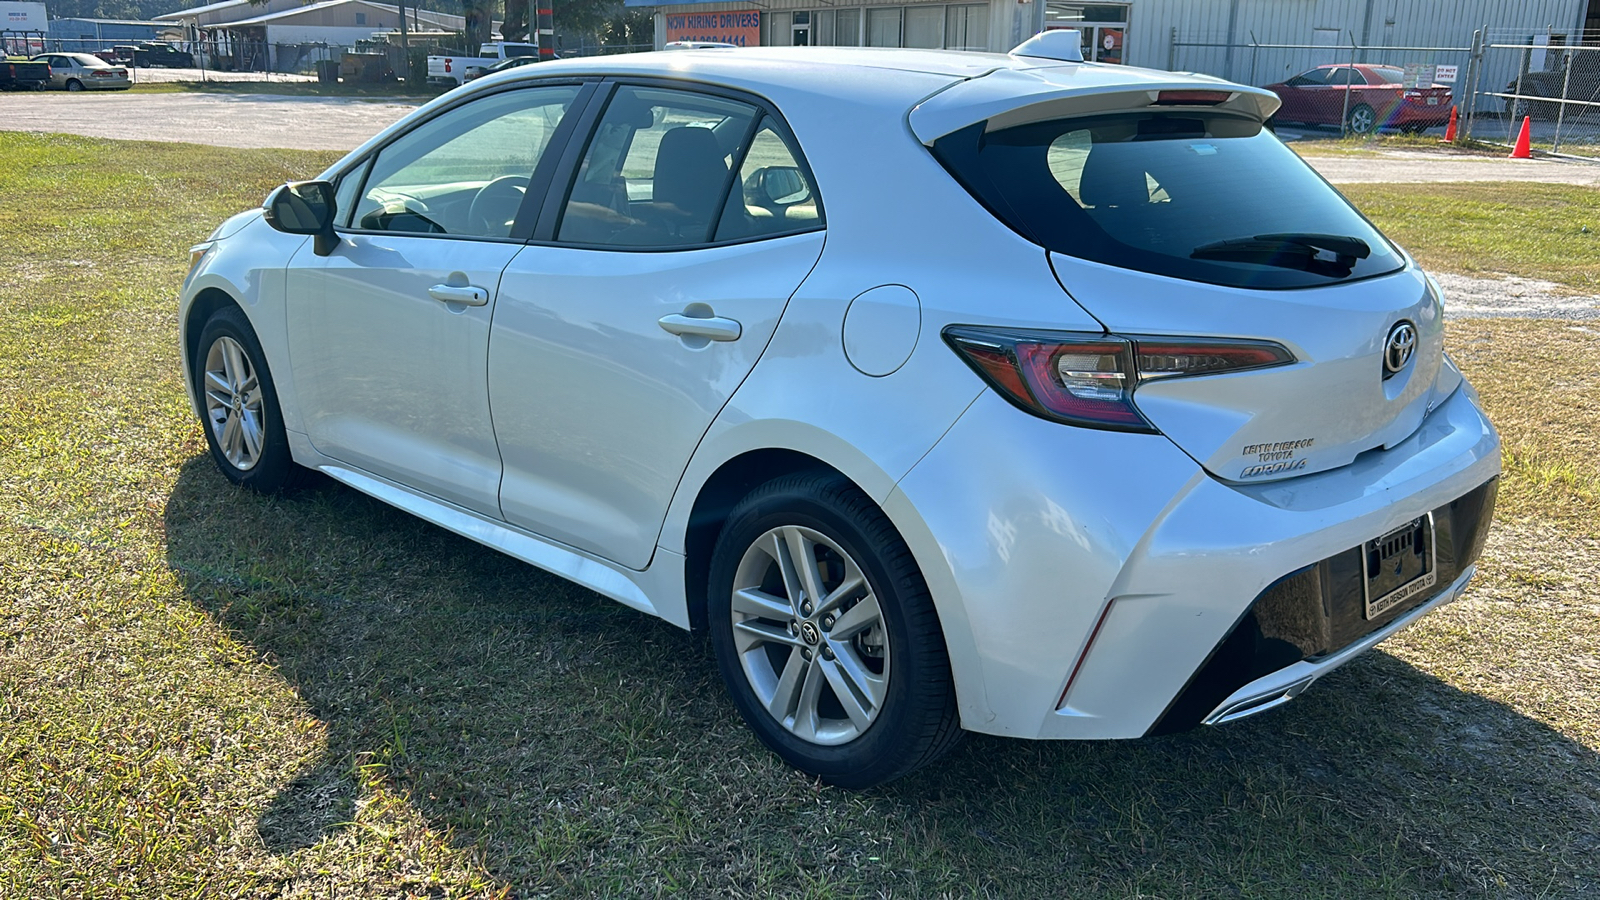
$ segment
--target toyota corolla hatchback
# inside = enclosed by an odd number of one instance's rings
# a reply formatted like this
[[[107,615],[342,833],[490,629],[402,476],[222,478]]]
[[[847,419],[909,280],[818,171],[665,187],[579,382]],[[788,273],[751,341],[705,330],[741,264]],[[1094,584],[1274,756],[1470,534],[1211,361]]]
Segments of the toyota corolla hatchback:
[[[734,706],[763,743],[795,767],[843,787],[873,786],[934,759],[966,730],[1031,739],[1129,738],[1227,722],[1286,703],[1318,678],[1464,591],[1486,538],[1499,470],[1499,439],[1445,349],[1439,286],[1266,129],[1273,94],[1204,77],[1076,62],[1077,36],[1060,32],[1003,55],[862,49],[702,49],[550,62],[488,77],[431,101],[309,182],[287,185],[195,247],[180,301],[185,377],[217,466],[234,483],[277,492],[307,468],[678,626],[707,630]]]

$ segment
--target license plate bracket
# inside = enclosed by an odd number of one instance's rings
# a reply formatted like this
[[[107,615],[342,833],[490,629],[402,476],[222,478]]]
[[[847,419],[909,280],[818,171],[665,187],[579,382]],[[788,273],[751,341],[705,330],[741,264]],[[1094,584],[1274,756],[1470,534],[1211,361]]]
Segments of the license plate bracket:
[[[1437,582],[1435,532],[1432,514],[1428,513],[1365,543],[1363,547],[1363,558],[1365,597],[1365,618],[1371,620],[1402,607],[1426,594]]]

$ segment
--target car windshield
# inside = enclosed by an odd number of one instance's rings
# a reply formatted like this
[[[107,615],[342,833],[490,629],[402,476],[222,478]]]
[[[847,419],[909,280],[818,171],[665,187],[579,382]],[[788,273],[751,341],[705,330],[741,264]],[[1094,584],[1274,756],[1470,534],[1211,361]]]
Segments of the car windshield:
[[[1370,73],[1376,76],[1384,82],[1394,84],[1404,83],[1404,70],[1399,68],[1374,66],[1367,69]]]
[[[1187,111],[1138,113],[1050,120],[985,133],[983,122],[937,140],[933,151],[949,171],[994,214],[1021,235],[1053,252],[1110,265],[1200,282],[1267,289],[1309,287],[1384,274],[1403,267],[1402,255],[1343,197],[1257,121],[1221,113]]]
[[[91,56],[87,54],[75,53],[71,54],[65,54],[65,56],[83,67],[94,68],[110,67],[108,63],[96,57]]]

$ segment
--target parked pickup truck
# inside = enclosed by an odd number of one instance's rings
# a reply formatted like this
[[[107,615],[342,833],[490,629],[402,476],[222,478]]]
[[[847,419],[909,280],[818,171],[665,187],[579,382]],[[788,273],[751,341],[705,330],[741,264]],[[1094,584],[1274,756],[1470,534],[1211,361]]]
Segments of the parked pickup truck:
[[[16,57],[0,57],[0,90],[40,90],[51,81],[51,73],[48,63],[32,61],[26,58]]]
[[[497,41],[481,44],[479,57],[442,55],[427,57],[427,79],[429,84],[456,86],[465,82],[468,67],[480,67],[485,69],[505,59],[522,56],[538,56],[538,49],[535,43]]]

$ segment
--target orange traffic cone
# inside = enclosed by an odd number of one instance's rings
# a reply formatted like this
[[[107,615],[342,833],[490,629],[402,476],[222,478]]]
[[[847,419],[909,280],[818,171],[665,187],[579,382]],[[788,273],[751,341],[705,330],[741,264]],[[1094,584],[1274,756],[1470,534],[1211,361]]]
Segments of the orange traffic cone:
[[[1451,112],[1446,133],[1441,143],[1453,144],[1457,141],[1458,107],[1452,106]]]
[[[1510,157],[1514,159],[1531,159],[1531,117],[1525,116],[1521,129]]]

